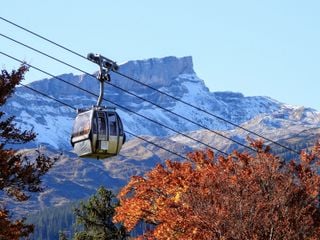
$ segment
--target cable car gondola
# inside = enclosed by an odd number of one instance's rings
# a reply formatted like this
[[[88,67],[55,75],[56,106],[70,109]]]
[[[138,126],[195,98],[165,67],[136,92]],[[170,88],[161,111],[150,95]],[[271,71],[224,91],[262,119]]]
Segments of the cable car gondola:
[[[80,157],[102,159],[115,156],[120,152],[121,148],[125,141],[125,134],[123,128],[122,122],[114,107],[106,107],[100,106],[103,96],[103,87],[104,81],[110,81],[110,77],[108,73],[111,69],[115,70],[119,69],[116,63],[100,55],[94,54],[88,54],[88,59],[100,65],[100,70],[98,78],[100,82],[100,95],[96,106],[86,109],[78,109],[78,112],[74,122],[71,138],[71,143],[74,149],[74,152]]]

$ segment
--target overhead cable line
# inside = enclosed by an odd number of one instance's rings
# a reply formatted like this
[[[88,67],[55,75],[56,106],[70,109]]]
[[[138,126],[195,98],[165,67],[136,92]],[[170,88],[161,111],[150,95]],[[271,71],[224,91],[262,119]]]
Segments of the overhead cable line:
[[[43,93],[42,92],[35,89],[31,87],[21,83],[18,84],[28,89],[41,95],[57,102],[70,108],[71,108],[76,111],[78,109],[68,104],[61,101],[60,100],[53,97],[47,94]]]
[[[300,153],[293,149],[277,142],[273,140],[255,132],[242,126],[232,122],[222,117],[212,113],[204,109],[187,102],[169,94],[151,86],[136,79],[126,75],[118,71],[111,70],[115,73],[119,75],[135,82],[166,96],[171,98],[195,109],[218,119],[231,125],[235,127],[243,130],[247,132],[263,139],[281,147],[285,149],[300,155]],[[72,50],[45,37],[19,25],[11,21],[0,16],[0,19],[21,29],[37,37],[42,39],[63,49],[84,59],[88,60],[86,57]]]
[[[139,139],[155,146],[170,153],[174,154],[186,160],[187,160],[189,159],[177,153],[172,151],[157,144],[153,142],[142,137],[132,133],[126,130],[125,132],[128,134],[129,134]]]
[[[112,70],[115,73],[121,76],[126,78],[155,91],[168,97],[169,97],[174,100],[182,103],[197,110],[207,114],[218,119],[219,120],[231,125],[263,139],[281,147],[287,150],[295,153],[299,155],[300,155],[300,153],[293,149],[277,142],[273,140],[246,128],[241,126],[221,117],[210,112],[204,109],[194,105],[176,97],[158,89],[153,87],[134,78],[124,74],[118,71]],[[245,146],[248,148],[252,149],[251,147]]]
[[[163,110],[168,112],[189,122],[195,125],[211,132],[217,135],[235,143],[252,151],[256,151],[255,149],[244,144],[238,141],[226,136],[219,132],[211,129],[195,121],[185,117],[172,111],[165,108],[147,99],[129,91],[110,82],[105,82],[108,84],[114,87],[141,100],[149,103]],[[10,40],[14,42],[32,50],[47,57],[56,61],[72,68],[90,76],[93,78],[96,78],[96,76],[81,69],[72,65],[41,51],[21,42],[8,36],[1,33],[0,32],[0,36],[1,36]]]
[[[7,19],[0,16],[0,19],[8,23],[25,31],[35,36],[44,40],[61,48],[65,50],[82,58],[87,59],[86,57],[72,50],[49,39],[36,33],[13,22]]]
[[[189,136],[184,133],[183,133],[154,120],[143,115],[126,107],[120,105],[110,100],[104,98],[102,99],[120,108],[132,113],[145,119],[158,125],[162,127],[170,130],[187,138],[205,146],[222,154],[227,156],[228,154],[225,152],[207,144],[199,140]],[[98,95],[88,90],[78,86],[63,79],[47,72],[39,68],[25,62],[10,55],[0,51],[0,54],[4,55],[16,61],[24,64],[45,74],[65,83],[81,90],[87,93],[96,97],[98,97]]]

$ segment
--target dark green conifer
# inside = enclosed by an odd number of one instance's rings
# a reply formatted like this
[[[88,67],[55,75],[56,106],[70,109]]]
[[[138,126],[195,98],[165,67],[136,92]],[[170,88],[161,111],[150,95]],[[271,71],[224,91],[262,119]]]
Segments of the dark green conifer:
[[[128,235],[126,231],[123,226],[120,226],[113,223],[112,219],[115,213],[115,208],[117,204],[115,200],[114,196],[111,191],[106,190],[104,187],[100,187],[95,195],[94,195],[86,202],[81,202],[80,207],[75,209],[75,213],[77,218],[77,224],[83,226],[83,230],[76,233],[75,236],[75,240],[100,240],[104,239],[113,240],[124,240]]]
[[[59,240],[68,240],[67,236],[66,235],[63,231],[60,231],[59,234]]]

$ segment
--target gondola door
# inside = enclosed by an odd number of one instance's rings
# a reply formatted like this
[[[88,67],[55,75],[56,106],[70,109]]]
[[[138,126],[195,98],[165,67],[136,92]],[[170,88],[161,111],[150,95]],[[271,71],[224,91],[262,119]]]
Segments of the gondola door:
[[[118,152],[119,139],[118,139],[119,134],[117,117],[115,112],[108,112],[108,117],[109,135],[109,152],[115,154],[119,153]]]
[[[109,145],[108,120],[105,111],[98,111],[96,112],[97,116],[97,152],[100,153],[104,153],[109,152]]]

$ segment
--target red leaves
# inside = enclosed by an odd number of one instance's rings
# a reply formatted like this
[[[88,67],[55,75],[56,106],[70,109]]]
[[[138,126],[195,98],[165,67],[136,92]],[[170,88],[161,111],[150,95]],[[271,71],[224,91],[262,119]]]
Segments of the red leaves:
[[[24,74],[28,71],[28,67],[27,66],[23,64],[18,70],[14,70],[10,73],[9,74],[6,70],[2,70],[0,76],[0,105],[1,107],[12,94],[13,93],[16,86],[17,85],[24,79]]]
[[[17,240],[21,238],[22,237],[27,237],[32,231],[33,233],[33,226],[31,225],[26,225],[23,220],[19,220],[13,221],[9,220],[8,211],[0,208],[0,239],[4,239]]]
[[[147,232],[148,239],[307,239],[320,239],[320,228],[319,224],[320,216],[318,197],[320,192],[320,178],[318,174],[319,154],[319,143],[311,154],[304,153],[301,156],[301,163],[294,162],[286,163],[271,154],[270,149],[266,147],[260,141],[251,143],[258,151],[256,155],[234,152],[231,156],[214,158],[213,152],[195,152],[188,155],[190,162],[174,162],[167,160],[165,166],[159,165],[143,177],[134,177],[120,193],[120,206],[116,210],[115,220],[122,223],[131,230],[140,220],[155,225],[152,231]]]

